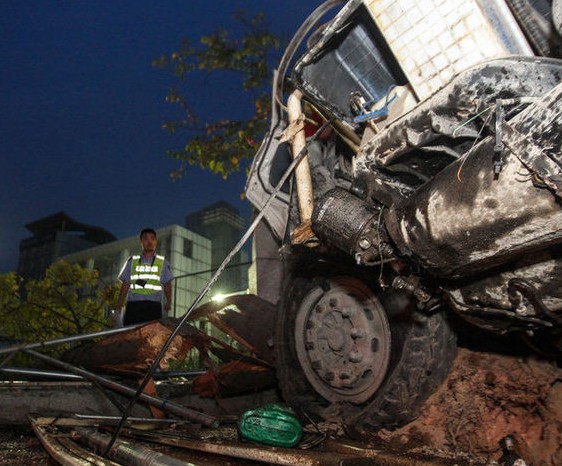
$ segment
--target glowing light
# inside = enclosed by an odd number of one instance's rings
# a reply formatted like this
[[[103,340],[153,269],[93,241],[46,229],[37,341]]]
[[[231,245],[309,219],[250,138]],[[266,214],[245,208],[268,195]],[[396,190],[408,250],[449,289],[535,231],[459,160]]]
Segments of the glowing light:
[[[211,299],[214,302],[220,302],[224,300],[224,299],[228,296],[222,293],[218,293],[214,295],[213,295]]]

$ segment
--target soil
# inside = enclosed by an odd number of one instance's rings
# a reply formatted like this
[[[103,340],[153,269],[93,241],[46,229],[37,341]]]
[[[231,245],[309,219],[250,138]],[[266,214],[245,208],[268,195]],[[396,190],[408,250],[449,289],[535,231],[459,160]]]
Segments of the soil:
[[[477,464],[487,464],[491,461],[509,465],[508,456],[518,456],[532,466],[562,466],[562,368],[533,356],[522,357],[471,351],[466,349],[460,349],[452,370],[441,388],[430,397],[418,419],[402,428],[394,431],[380,431],[373,438],[401,451],[430,447],[435,451],[465,453]],[[501,444],[507,436],[513,445],[513,451],[509,452],[502,448]]]

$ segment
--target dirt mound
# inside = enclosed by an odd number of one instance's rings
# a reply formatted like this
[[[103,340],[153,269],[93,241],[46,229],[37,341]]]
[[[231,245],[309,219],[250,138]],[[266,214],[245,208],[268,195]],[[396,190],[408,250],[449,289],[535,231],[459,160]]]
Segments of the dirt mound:
[[[415,421],[396,431],[382,431],[376,434],[377,439],[403,451],[408,449],[431,448],[447,453],[466,453],[477,462],[483,464],[493,460],[506,464],[510,464],[500,443],[507,436],[512,436],[517,454],[532,466],[558,466],[562,464],[562,370],[549,362],[530,356],[518,357],[476,352],[465,349],[460,349],[450,374],[440,389],[428,400],[420,417]]]

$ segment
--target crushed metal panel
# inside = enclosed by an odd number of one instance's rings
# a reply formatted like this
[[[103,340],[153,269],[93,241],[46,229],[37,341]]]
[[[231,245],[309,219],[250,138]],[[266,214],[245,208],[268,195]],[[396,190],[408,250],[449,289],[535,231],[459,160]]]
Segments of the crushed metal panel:
[[[226,298],[220,303],[210,302],[195,309],[190,319],[206,319],[219,329],[231,337],[253,354],[247,354],[218,339],[205,334],[191,325],[184,324],[170,346],[160,364],[162,369],[167,369],[171,360],[183,360],[191,349],[196,348],[207,361],[210,352],[219,358],[219,365],[211,364],[207,372],[193,380],[193,392],[202,396],[230,396],[259,391],[275,386],[271,342],[276,311],[275,306],[264,300],[252,295],[240,295]],[[138,328],[72,349],[65,354],[65,360],[74,364],[94,370],[125,375],[140,376],[144,374],[174,329],[179,323],[179,319],[168,318],[163,320],[150,322]]]
[[[153,362],[166,341],[171,334],[174,327],[169,321],[153,321],[129,331],[107,337],[97,342],[90,342],[70,350],[65,354],[63,359],[67,362],[91,369],[121,374],[142,375]],[[190,326],[184,326],[181,333],[174,338],[160,363],[161,369],[167,369],[171,360],[182,360],[193,347],[205,347],[209,345],[209,337]]]

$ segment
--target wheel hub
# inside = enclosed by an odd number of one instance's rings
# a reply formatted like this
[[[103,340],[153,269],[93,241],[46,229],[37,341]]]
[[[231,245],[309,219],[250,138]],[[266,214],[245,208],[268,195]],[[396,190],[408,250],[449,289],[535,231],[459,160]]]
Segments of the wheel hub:
[[[296,320],[296,338],[297,356],[310,383],[322,396],[330,401],[348,401],[359,403],[366,401],[374,394],[384,379],[390,355],[390,330],[384,310],[370,289],[357,279],[345,277],[327,280],[322,286],[315,287],[306,295],[299,308]]]

